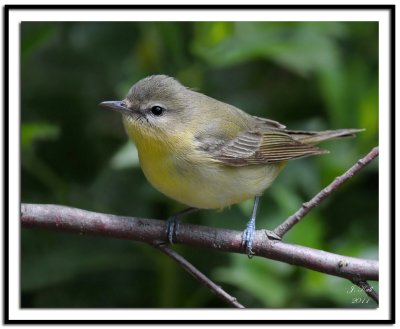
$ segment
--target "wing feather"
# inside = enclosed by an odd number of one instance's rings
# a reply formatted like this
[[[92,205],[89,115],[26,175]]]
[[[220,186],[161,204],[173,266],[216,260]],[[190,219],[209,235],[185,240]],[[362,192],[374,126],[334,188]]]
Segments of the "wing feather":
[[[222,162],[227,165],[234,166],[238,166],[274,163],[311,155],[327,153],[328,152],[309,144],[305,144],[293,138],[288,134],[281,130],[276,129],[268,131],[249,131],[242,133],[232,140],[224,144],[214,151],[213,158]]]

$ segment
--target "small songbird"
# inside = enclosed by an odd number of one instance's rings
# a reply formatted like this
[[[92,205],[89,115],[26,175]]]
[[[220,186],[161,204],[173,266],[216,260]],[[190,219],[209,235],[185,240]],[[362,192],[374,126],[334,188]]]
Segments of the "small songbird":
[[[252,255],[252,242],[255,229],[256,212],[260,196],[274,181],[288,160],[307,156],[323,154],[328,152],[314,146],[320,142],[331,139],[351,136],[364,129],[345,129],[321,131],[303,131],[287,130],[285,126],[275,121],[250,115],[235,107],[202,94],[186,87],[173,78],[163,75],[153,75],[139,81],[131,87],[126,98],[120,101],[107,101],[99,104],[122,113],[124,125],[129,136],[136,145],[142,170],[148,181],[158,190],[169,197],[191,207],[175,216],[170,217],[168,228],[168,238],[171,243],[180,215],[196,209],[220,209],[250,198],[255,198],[252,215],[243,234],[242,242],[248,255]]]

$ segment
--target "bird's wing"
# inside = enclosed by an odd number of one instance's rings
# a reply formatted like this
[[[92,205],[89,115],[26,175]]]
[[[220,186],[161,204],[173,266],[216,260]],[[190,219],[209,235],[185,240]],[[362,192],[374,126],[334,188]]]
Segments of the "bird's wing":
[[[262,131],[248,131],[241,133],[233,139],[220,144],[212,150],[212,158],[221,162],[226,165],[235,166],[253,165],[262,164],[275,163],[301,157],[312,155],[327,153],[328,152],[309,144],[305,144],[293,138],[283,130],[277,129],[271,129]]]
[[[264,118],[255,116],[251,116],[253,117],[254,125],[257,128],[261,130],[270,129],[284,129],[287,127],[286,126],[274,120]]]

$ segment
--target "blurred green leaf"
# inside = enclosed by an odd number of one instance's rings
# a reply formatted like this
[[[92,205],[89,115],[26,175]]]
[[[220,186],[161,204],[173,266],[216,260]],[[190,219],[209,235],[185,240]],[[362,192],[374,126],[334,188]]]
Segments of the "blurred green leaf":
[[[21,48],[21,54],[23,58],[30,55],[33,51],[41,46],[46,44],[53,35],[54,37],[55,30],[54,25],[50,23],[38,24],[30,24],[26,22],[21,22],[21,31],[26,37],[22,39]]]
[[[34,123],[21,123],[21,145],[23,149],[29,149],[35,141],[40,140],[50,140],[54,141],[59,137],[60,131],[59,127],[53,124],[46,123],[42,122],[38,122]]]
[[[291,269],[286,266],[279,266],[276,262],[270,261],[260,258],[254,258],[250,260],[245,255],[231,255],[231,259],[234,263],[229,267],[221,267],[215,270],[213,274],[213,278],[218,281],[231,284],[244,290],[251,295],[254,296],[262,303],[263,307],[278,307],[283,304],[289,296],[290,287],[281,279],[288,275]]]
[[[330,22],[332,29],[315,28],[315,25],[296,23],[263,23],[261,22],[257,24],[243,22],[234,24],[234,33],[220,33],[218,38],[213,37],[215,29],[211,28],[208,29],[208,38],[198,38],[194,44],[193,48],[194,52],[205,59],[213,65],[222,66],[232,65],[257,58],[269,59],[281,64],[286,67],[295,71],[299,74],[304,75],[309,73],[319,67],[325,66],[330,68],[335,63],[337,55],[335,46],[333,43],[333,37],[344,35],[345,29],[339,24]],[[227,28],[219,30],[229,30]]]

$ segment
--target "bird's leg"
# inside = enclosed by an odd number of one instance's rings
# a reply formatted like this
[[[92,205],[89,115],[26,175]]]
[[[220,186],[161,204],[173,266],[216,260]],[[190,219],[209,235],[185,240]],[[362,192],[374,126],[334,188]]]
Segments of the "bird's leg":
[[[259,202],[260,196],[256,196],[254,200],[253,210],[252,215],[243,233],[242,242],[242,246],[244,246],[246,250],[246,252],[249,258],[250,258],[255,254],[252,250],[252,244],[255,231],[255,222],[257,210]],[[276,234],[275,232],[267,230],[265,230],[266,235],[269,239],[274,240],[281,240],[281,237]]]
[[[255,225],[256,215],[260,197],[259,196],[255,196],[252,215],[248,223],[247,224],[246,228],[243,233],[242,240],[242,246],[244,246],[246,250],[246,252],[249,258],[251,258],[254,254],[252,250],[252,244],[255,231]]]
[[[167,227],[166,231],[168,242],[173,245],[173,237],[175,236],[179,226],[180,220],[182,217],[198,210],[198,208],[190,207],[176,213],[169,217],[166,223]]]

